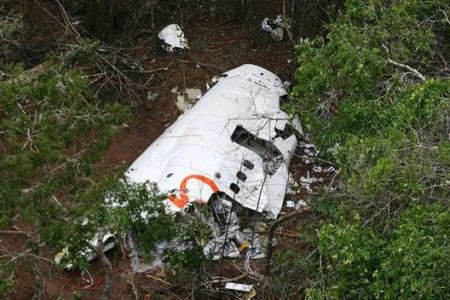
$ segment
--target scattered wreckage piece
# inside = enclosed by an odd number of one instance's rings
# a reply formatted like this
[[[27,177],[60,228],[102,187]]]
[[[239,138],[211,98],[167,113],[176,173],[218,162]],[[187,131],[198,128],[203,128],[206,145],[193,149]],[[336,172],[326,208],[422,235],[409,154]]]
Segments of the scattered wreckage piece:
[[[175,24],[169,24],[158,33],[158,37],[162,42],[161,49],[165,52],[172,52],[179,53],[189,48],[188,41],[179,25]]]
[[[281,15],[277,15],[277,17],[276,18],[272,20],[267,17],[263,19],[263,20],[261,24],[261,29],[266,32],[270,33],[273,40],[276,41],[281,41],[283,40],[284,32],[284,23],[283,18]]]
[[[254,298],[256,295],[256,291],[253,286],[253,285],[237,283],[232,282],[228,282],[225,286],[225,289],[235,291],[241,294],[243,299],[249,300]]]
[[[253,285],[250,285],[238,283],[229,282],[225,284],[225,289],[233,290],[241,292],[249,292],[253,289]]]
[[[184,113],[184,112],[188,110],[200,99],[202,95],[202,91],[200,89],[196,88],[186,88],[184,92],[182,92],[178,91],[178,87],[176,87],[172,89],[172,93],[176,95],[176,101],[175,103],[180,112]]]

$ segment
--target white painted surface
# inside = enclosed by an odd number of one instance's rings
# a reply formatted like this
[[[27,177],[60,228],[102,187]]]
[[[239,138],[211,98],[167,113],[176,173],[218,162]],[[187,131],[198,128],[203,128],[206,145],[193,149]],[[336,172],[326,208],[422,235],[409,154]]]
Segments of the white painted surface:
[[[229,185],[237,182],[236,173],[240,170],[247,175],[247,180],[238,182],[240,189],[234,198],[245,207],[261,212],[266,211],[270,217],[275,218],[281,210],[288,180],[288,167],[297,143],[297,138],[293,135],[284,140],[280,137],[275,138],[276,133],[275,128],[283,130],[289,119],[288,115],[280,110],[280,97],[286,94],[282,81],[274,74],[260,67],[252,65],[244,65],[223,74],[212,88],[206,92],[194,106],[183,114],[156,140],[140,155],[125,174],[133,182],[151,181],[157,183],[160,190],[165,193],[173,193],[177,198],[184,192],[190,201],[208,201],[214,191],[210,185],[197,179],[188,180],[185,191],[179,191],[182,180],[191,175],[199,175],[214,181],[220,191],[232,198],[234,194]],[[256,153],[232,141],[231,136],[237,125],[241,125],[257,137],[273,142],[283,155],[281,163],[274,174],[265,176],[263,159]],[[242,166],[242,160],[250,160],[254,165],[253,171]],[[174,211],[182,210],[167,199],[167,206]]]

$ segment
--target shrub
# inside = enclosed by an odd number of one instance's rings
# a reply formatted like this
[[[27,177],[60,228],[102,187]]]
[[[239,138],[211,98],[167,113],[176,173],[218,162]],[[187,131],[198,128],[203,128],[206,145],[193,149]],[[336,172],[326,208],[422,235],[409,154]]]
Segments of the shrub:
[[[450,82],[438,59],[440,53],[445,53],[450,45],[446,38],[450,31],[445,15],[450,12],[450,4],[438,0],[424,1],[364,1],[348,0],[337,21],[328,26],[329,35],[301,42],[298,48],[299,67],[296,74],[297,83],[287,108],[301,115],[304,124],[327,159],[335,161],[340,169],[343,183],[337,192],[327,194],[325,203],[318,197],[312,208],[326,219],[325,225],[317,225],[318,235],[317,247],[319,254],[312,257],[316,266],[307,295],[311,298],[427,298],[447,298],[449,287],[447,275],[448,254],[447,245],[450,191],[449,186],[448,124],[450,109]],[[299,272],[307,270],[298,264]]]
[[[351,221],[346,220],[336,225],[329,224],[322,227],[318,234],[318,247],[323,265],[316,276],[315,285],[320,287],[308,289],[309,298],[319,299],[328,298],[336,299],[347,298],[358,298],[409,299],[413,298],[428,299],[443,299],[448,297],[450,292],[448,269],[450,265],[448,242],[448,238],[450,231],[450,214],[448,208],[438,204],[430,205],[415,205],[408,209],[396,220],[392,238],[387,239],[375,233],[368,227],[361,226],[358,219]]]
[[[394,231],[394,237],[384,251],[384,257],[380,264],[379,270],[374,275],[375,279],[373,285],[377,297],[389,299],[410,299],[414,298],[427,299],[444,299],[450,297],[450,276],[448,272],[450,265],[450,252],[448,239],[450,232],[450,210],[440,205],[416,205],[402,214]]]

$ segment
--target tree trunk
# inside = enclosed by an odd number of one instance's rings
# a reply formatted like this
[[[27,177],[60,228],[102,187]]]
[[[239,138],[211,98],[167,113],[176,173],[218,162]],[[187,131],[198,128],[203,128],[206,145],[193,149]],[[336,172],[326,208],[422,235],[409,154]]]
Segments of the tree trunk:
[[[98,243],[97,244],[94,248],[94,250],[98,256],[99,259],[105,270],[104,286],[101,297],[101,300],[109,300],[111,295],[112,285],[112,267],[111,263],[104,253],[103,235],[102,237],[98,239]]]

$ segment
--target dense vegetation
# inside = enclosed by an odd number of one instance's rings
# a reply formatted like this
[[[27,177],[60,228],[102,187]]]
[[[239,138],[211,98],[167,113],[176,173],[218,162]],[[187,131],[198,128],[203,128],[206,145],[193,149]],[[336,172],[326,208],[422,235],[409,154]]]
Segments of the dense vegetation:
[[[121,178],[122,169],[110,170],[104,173],[95,166],[102,154],[109,147],[111,139],[131,118],[132,112],[128,100],[119,102],[113,97],[99,97],[99,89],[95,84],[106,72],[98,74],[91,66],[98,66],[104,61],[105,45],[95,39],[78,37],[75,44],[68,44],[47,54],[43,63],[28,69],[20,62],[11,62],[6,59],[0,61],[0,229],[15,227],[15,230],[1,230],[2,233],[23,235],[27,237],[24,247],[10,252],[5,249],[0,256],[0,297],[5,298],[11,292],[19,263],[25,261],[38,279],[44,271],[41,263],[53,263],[53,255],[63,250],[62,264],[85,269],[89,268],[84,253],[90,249],[102,258],[107,276],[105,282],[111,282],[112,266],[103,253],[102,237],[108,232],[113,232],[119,243],[121,234],[132,232],[139,235],[136,245],[146,259],[152,258],[156,243],[175,241],[187,247],[180,250],[175,248],[161,254],[161,258],[179,269],[195,268],[206,261],[202,246],[210,234],[209,229],[195,217],[198,207],[192,207],[193,213],[189,216],[175,216],[167,212],[161,195],[154,184],[132,184]],[[0,33],[5,40],[16,40],[22,31],[21,18],[2,18],[7,25]],[[109,205],[104,201],[107,194],[114,198],[114,205]],[[99,243],[94,246],[91,240],[98,237]],[[107,299],[111,284],[104,294]],[[12,44],[5,43],[5,49]]]
[[[300,114],[305,125],[326,159],[334,161],[339,167],[342,181],[340,187],[334,192],[327,191],[313,203],[317,216],[323,221],[316,224],[317,235],[313,230],[305,240],[314,250],[308,258],[285,254],[278,259],[287,266],[278,270],[278,281],[287,280],[292,272],[303,273],[297,277],[307,282],[305,291],[309,298],[427,298],[448,298],[450,294],[449,274],[450,262],[449,253],[450,212],[449,208],[450,184],[450,83],[448,66],[450,33],[450,7],[447,1],[382,0],[364,1],[347,0],[344,9],[329,27],[327,37],[301,41],[298,47],[299,68],[296,74],[297,83],[289,109]],[[287,287],[279,284],[286,294]],[[287,259],[294,260],[289,265]]]

